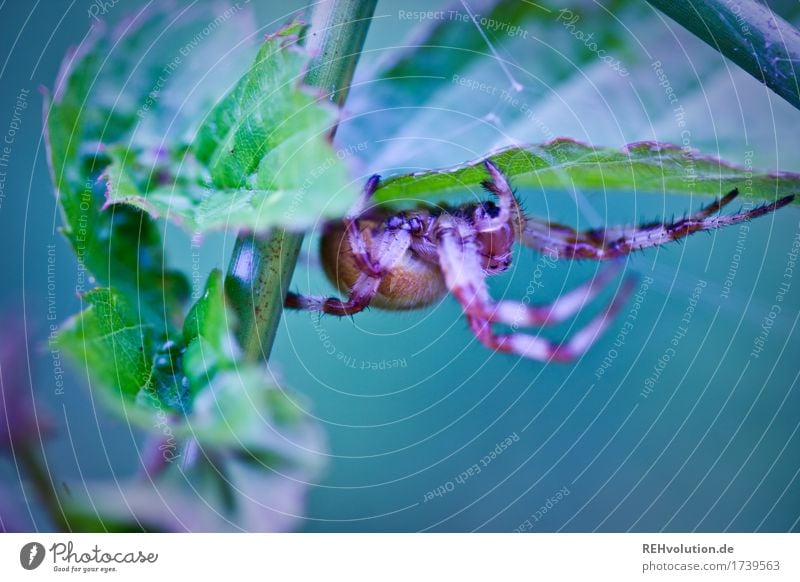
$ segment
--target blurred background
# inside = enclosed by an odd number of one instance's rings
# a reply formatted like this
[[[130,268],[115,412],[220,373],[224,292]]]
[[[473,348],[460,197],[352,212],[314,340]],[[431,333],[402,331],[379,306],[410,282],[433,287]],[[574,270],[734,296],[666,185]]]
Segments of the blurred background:
[[[326,464],[314,482],[289,484],[303,490],[304,508],[291,527],[304,531],[791,531],[800,530],[800,400],[798,374],[800,283],[794,278],[800,210],[793,206],[756,221],[631,256],[624,269],[640,278],[636,294],[607,334],[574,365],[546,364],[490,352],[471,336],[457,303],[449,296],[428,310],[406,313],[369,311],[352,318],[319,317],[305,313],[285,313],[270,363],[275,374],[305,398],[298,404],[321,425],[327,445],[309,453]],[[487,54],[463,71],[468,84],[449,78],[420,85],[418,106],[387,113],[374,107],[381,83],[369,82],[370,72],[394,58],[419,27],[443,18],[453,22],[453,40],[475,27],[460,5],[432,8],[428,2],[379,2],[336,143],[355,152],[351,161],[357,177],[444,166],[479,157],[496,146],[566,137],[613,148],[644,139],[671,142],[757,170],[800,170],[800,113],[649,5],[620,2],[601,5],[586,0],[551,9],[515,30],[484,22],[489,44],[476,49]],[[34,391],[39,417],[51,427],[40,448],[55,483],[115,479],[135,471],[142,435],[91,396],[84,371],[55,360],[46,343],[51,327],[80,310],[74,290],[78,264],[62,236],[42,139],[42,86],[52,87],[64,54],[103,19],[113,24],[148,4],[143,2],[2,3],[0,127],[9,147],[0,207],[0,229],[4,243],[0,297],[3,390]],[[518,190],[529,213],[585,228],[681,215],[711,201],[708,195]],[[597,264],[586,262],[555,263],[521,248],[509,273],[491,282],[494,296],[547,301],[596,273]],[[0,514],[31,530],[50,527],[14,456],[0,457]],[[304,2],[252,2],[241,9],[253,12],[252,44],[302,9]],[[315,260],[317,236],[310,234],[291,288],[305,292],[334,293]],[[206,238],[199,260],[203,271],[226,267],[235,232]],[[189,236],[169,226],[167,254],[188,272],[193,262]],[[576,330],[600,305],[570,322],[541,333],[556,340]],[[797,23],[797,3],[769,3],[773,9]],[[236,36],[238,19],[212,32]],[[232,55],[230,67],[241,69],[249,60]],[[478,22],[485,2],[470,4]],[[418,13],[442,9],[442,17]],[[441,52],[462,50],[442,43]],[[675,99],[664,90],[667,77]]]

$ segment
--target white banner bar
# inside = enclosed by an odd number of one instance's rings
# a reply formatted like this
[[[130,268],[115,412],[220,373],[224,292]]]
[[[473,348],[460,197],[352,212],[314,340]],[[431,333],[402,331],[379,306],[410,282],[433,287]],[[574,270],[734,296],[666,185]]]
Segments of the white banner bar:
[[[0,581],[84,579],[124,581],[161,580],[203,580],[234,581],[276,579],[280,580],[383,581],[412,582],[435,579],[464,581],[515,580],[731,580],[800,581],[800,537],[793,534],[325,534],[4,534],[0,536]]]

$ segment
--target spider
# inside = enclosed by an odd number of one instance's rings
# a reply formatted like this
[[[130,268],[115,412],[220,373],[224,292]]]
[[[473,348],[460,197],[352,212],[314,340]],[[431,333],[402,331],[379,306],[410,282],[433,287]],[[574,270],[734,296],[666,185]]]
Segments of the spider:
[[[717,213],[739,194],[736,189],[696,213],[670,223],[655,222],[632,227],[616,226],[583,231],[525,216],[506,176],[490,160],[484,163],[489,176],[481,185],[498,200],[441,209],[419,209],[390,215],[375,208],[365,210],[381,178],[375,175],[367,181],[359,201],[343,221],[326,224],[320,243],[320,258],[327,277],[347,298],[307,296],[289,292],[284,306],[342,316],[356,314],[370,305],[387,310],[409,310],[427,307],[450,291],[461,305],[473,334],[488,348],[540,361],[570,361],[582,356],[609,325],[634,288],[634,279],[626,277],[618,292],[601,313],[563,342],[557,343],[541,337],[514,331],[519,326],[529,327],[556,324],[574,316],[612,280],[620,264],[617,260],[595,277],[547,304],[532,305],[506,300],[494,301],[489,293],[485,278],[508,270],[511,262],[511,251],[515,241],[554,258],[612,260],[636,250],[664,244],[697,232],[736,224],[774,211],[792,202],[794,195],[739,213],[724,216]],[[493,324],[512,325],[512,333],[495,333]]]

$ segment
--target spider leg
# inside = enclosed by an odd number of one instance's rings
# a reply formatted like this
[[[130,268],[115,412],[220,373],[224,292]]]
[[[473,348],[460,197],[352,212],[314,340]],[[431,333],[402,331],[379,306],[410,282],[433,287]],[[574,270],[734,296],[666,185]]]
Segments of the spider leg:
[[[526,305],[525,303],[505,300],[497,302],[497,308],[486,321],[507,324],[515,327],[520,326],[524,327],[554,325],[564,321],[575,315],[596,297],[610,282],[620,269],[620,263],[615,263],[601,270],[596,276],[561,295],[548,304],[536,304]]]
[[[384,276],[361,271],[358,276],[349,293],[348,299],[344,301],[338,298],[302,295],[291,292],[287,294],[284,306],[289,309],[311,310],[338,316],[348,316],[364,310],[378,291]],[[389,272],[403,257],[411,244],[411,236],[409,232],[404,230],[386,230],[378,241],[377,258],[377,267],[380,273]]]
[[[377,288],[373,282],[379,280],[371,278],[365,274],[361,274],[351,290],[347,300],[343,300],[333,297],[323,297],[303,295],[292,292],[288,292],[283,306],[288,309],[307,310],[340,316],[352,315],[364,310],[369,304]]]
[[[522,243],[541,252],[547,252],[558,258],[582,258],[598,260],[614,259],[634,251],[671,242],[699,231],[706,231],[739,223],[773,212],[790,203],[795,197],[791,195],[747,211],[728,215],[715,214],[738,195],[738,190],[734,189],[722,198],[693,214],[673,222],[656,222],[630,227],[614,226],[590,230],[578,231],[568,226],[529,218],[520,237]]]
[[[523,333],[497,334],[491,328],[493,321],[515,325],[519,323],[521,311],[525,316],[523,320],[525,325],[536,325],[554,323],[574,314],[586,303],[614,272],[602,276],[600,283],[584,285],[566,295],[549,306],[527,307],[520,303],[504,301],[496,303],[490,298],[481,267],[479,253],[469,226],[456,219],[443,219],[439,233],[440,247],[440,265],[448,287],[464,308],[469,324],[476,336],[483,344],[496,350],[513,353],[528,358],[543,361],[553,360],[568,361],[582,355],[608,326],[633,289],[633,279],[627,279],[619,292],[601,314],[563,343],[557,344],[547,339]]]
[[[507,224],[511,226],[516,237],[520,236],[525,227],[526,219],[519,202],[507,178],[499,168],[490,160],[486,160],[484,164],[491,179],[482,181],[482,186],[488,191],[494,193],[498,198],[499,211],[498,216],[488,221],[486,219],[481,223],[475,224],[479,230],[486,231],[496,230]]]
[[[353,256],[360,271],[376,276],[383,274],[378,265],[374,263],[369,251],[366,241],[358,225],[358,218],[364,211],[365,207],[372,196],[380,181],[380,176],[372,175],[365,185],[360,197],[356,204],[344,219],[345,228],[349,244],[352,250]]]
[[[576,332],[568,339],[559,343],[544,338],[522,333],[497,334],[492,330],[490,322],[479,318],[467,316],[471,328],[481,343],[493,349],[540,361],[568,362],[577,359],[585,353],[608,327],[621,307],[627,300],[636,285],[633,278],[627,278],[619,292],[601,314],[598,315],[585,326]]]
[[[511,218],[512,208],[516,206],[516,200],[510,185],[506,177],[492,161],[486,160],[484,165],[490,177],[482,182],[482,186],[488,191],[494,193],[498,198],[498,205],[499,211],[497,216],[484,218],[481,224],[476,225],[481,231],[489,231],[496,230],[508,224]]]
[[[620,265],[615,263],[601,270],[597,276],[562,295],[549,304],[527,305],[521,302],[504,300],[496,301],[490,297],[484,277],[478,248],[468,230],[462,224],[443,221],[445,228],[440,237],[440,264],[450,291],[471,315],[491,323],[501,323],[513,326],[536,326],[553,325],[564,321],[578,313],[587,303],[594,299],[619,271]]]

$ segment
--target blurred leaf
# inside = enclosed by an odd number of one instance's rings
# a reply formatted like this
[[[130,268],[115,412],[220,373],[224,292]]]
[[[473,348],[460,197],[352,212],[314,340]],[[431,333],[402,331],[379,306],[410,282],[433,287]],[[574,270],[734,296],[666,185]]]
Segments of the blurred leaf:
[[[596,52],[572,36],[559,19],[563,6],[546,0],[534,3],[515,0],[481,0],[469,3],[470,12],[465,11],[463,3],[457,0],[445,6],[443,18],[415,21],[402,47],[391,51],[371,68],[364,65],[352,89],[348,109],[360,113],[343,123],[338,137],[345,143],[354,143],[366,139],[371,146],[364,152],[373,162],[376,171],[403,166],[426,167],[454,163],[500,147],[496,142],[503,135],[507,141],[515,141],[508,131],[516,121],[524,125],[525,141],[556,138],[548,126],[553,121],[533,115],[535,106],[567,85],[598,61]],[[624,44],[625,35],[610,24],[609,14],[630,2],[614,1],[603,6],[586,4],[571,7],[574,14],[590,24],[591,38],[624,67],[630,51]]]
[[[157,217],[162,216],[198,233],[225,228],[264,231],[277,225],[301,231],[323,218],[338,218],[346,212],[357,195],[343,162],[329,141],[328,132],[336,125],[337,110],[300,84],[309,57],[295,42],[302,25],[294,24],[267,38],[250,70],[229,94],[216,105],[199,131],[193,146],[182,159],[173,161],[170,166],[155,167],[139,152],[119,148],[109,152],[112,162],[109,172],[108,204],[124,203],[141,209]],[[147,179],[131,179],[136,174]]]
[[[66,58],[52,99],[45,104],[47,141],[51,171],[62,212],[65,234],[74,249],[82,268],[88,270],[101,284],[112,285],[139,307],[147,320],[168,329],[170,323],[164,314],[174,313],[188,294],[188,283],[182,274],[165,268],[161,236],[155,224],[142,212],[131,208],[121,208],[106,212],[101,211],[104,189],[98,181],[106,161],[103,140],[117,137],[130,127],[134,112],[123,113],[114,108],[105,107],[97,88],[102,86],[104,76],[115,69],[115,55],[135,53],[134,47],[140,40],[138,34],[132,33],[120,42],[107,63],[102,62],[109,53],[108,38],[91,37],[79,50],[72,51]],[[87,290],[95,281],[91,280],[79,284],[79,290]]]
[[[800,147],[800,134],[792,129],[800,122],[797,110],[770,99],[761,86],[691,34],[672,25],[648,4],[622,0],[611,3],[560,5],[549,2],[526,3],[495,1],[469,3],[478,21],[477,27],[459,2],[454,2],[439,20],[408,21],[409,33],[400,50],[386,51],[387,58],[371,63],[365,62],[351,92],[348,108],[355,114],[342,122],[337,138],[347,145],[366,141],[371,145],[358,153],[369,170],[387,175],[451,167],[505,148],[553,141],[564,136],[597,146],[619,148],[624,144],[644,140],[675,143],[740,165],[768,169],[758,173],[766,177],[782,169],[800,171],[798,160],[783,153]],[[756,194],[760,198],[773,199],[780,188]],[[698,188],[698,193],[720,194],[719,188]],[[635,205],[631,205],[632,215],[620,220],[637,220]],[[625,190],[638,190],[640,185],[630,182]],[[596,201],[590,197],[580,198],[583,205]],[[787,147],[775,150],[776,139]],[[747,184],[735,183],[745,193]],[[387,200],[400,191],[383,195]],[[474,181],[464,187],[478,187]]]
[[[797,66],[800,61],[800,31],[776,14],[771,8],[753,0],[741,0],[735,4],[718,0],[648,0],[655,6],[748,72],[757,80],[764,83],[796,108],[800,109],[800,94],[797,77]]]
[[[301,448],[311,447],[318,437],[313,432],[314,426],[306,415],[302,414],[297,397],[290,397],[287,392],[269,382],[266,370],[261,366],[241,366],[235,371],[225,371],[216,375],[209,390],[203,392],[196,400],[194,414],[182,425],[176,427],[176,434],[194,438],[203,446],[214,447],[238,447],[259,459],[268,452],[278,453],[287,461],[303,464],[305,455],[296,447],[305,441]]]
[[[85,293],[82,298],[90,306],[66,323],[58,335],[58,346],[67,352],[90,373],[94,384],[110,400],[118,402],[120,398],[132,401],[142,389],[151,386],[153,345],[152,326],[138,321],[125,298],[109,289],[102,288]]]
[[[186,349],[183,355],[183,371],[187,378],[195,394],[210,381],[218,371],[233,367],[240,356],[240,349],[231,331],[233,315],[226,305],[222,273],[215,269],[210,275],[203,295],[190,310],[184,323],[183,338]]]
[[[306,487],[303,482],[310,477],[307,473],[295,471],[277,474],[233,461],[223,465],[209,465],[204,459],[199,463],[205,470],[203,476],[197,475],[200,469],[186,472],[176,467],[172,469],[170,475],[156,482],[138,479],[121,480],[117,483],[90,481],[77,488],[74,498],[64,503],[64,510],[73,531],[90,532],[210,532],[214,533],[237,531],[260,532],[286,532],[295,529],[305,510]],[[220,493],[223,487],[229,490],[228,494]],[[233,495],[233,504],[225,496]]]
[[[118,527],[156,531],[285,531],[292,528],[303,511],[306,484],[319,470],[323,446],[320,430],[310,417],[298,411],[296,399],[271,383],[264,366],[248,366],[217,374],[208,389],[199,396],[192,414],[170,424],[177,440],[178,453],[171,455],[166,470],[151,480],[128,480],[119,484],[87,483],[88,493],[69,499],[67,515],[78,518],[77,525],[97,529]],[[136,423],[151,429],[156,423],[157,409],[152,409],[151,415],[134,418]]]
[[[651,142],[631,144],[622,150],[593,147],[570,140],[562,139],[545,144],[509,148],[478,160],[447,169],[426,171],[392,177],[382,182],[375,194],[376,202],[389,203],[407,201],[443,202],[451,195],[463,195],[464,191],[478,184],[487,177],[484,161],[490,159],[510,178],[515,186],[528,186],[542,189],[573,188],[601,191],[646,191],[676,194],[722,194],[739,187],[743,198],[771,201],[778,197],[800,192],[800,174],[754,174],[751,170],[730,165],[713,158],[703,157],[688,153],[676,146]]]

